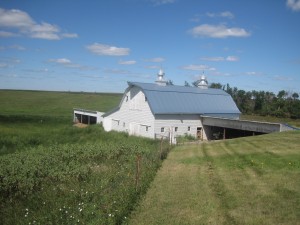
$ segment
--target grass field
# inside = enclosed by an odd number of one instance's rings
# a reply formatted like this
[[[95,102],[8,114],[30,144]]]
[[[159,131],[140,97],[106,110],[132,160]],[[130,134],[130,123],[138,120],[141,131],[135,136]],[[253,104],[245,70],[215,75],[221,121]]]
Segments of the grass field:
[[[101,126],[95,125],[84,128],[74,127],[72,123],[73,117],[72,113],[74,107],[102,111],[106,111],[118,105],[121,98],[120,94],[75,93],[57,92],[22,91],[0,91],[0,224],[6,225],[17,224],[117,224],[126,223],[128,216],[139,199],[146,191],[162,161],[160,155],[160,143],[154,140],[136,137],[129,137],[126,133],[105,132]],[[163,155],[168,154],[169,144],[163,144]],[[137,163],[142,170],[137,170]]]
[[[1,104],[0,115],[4,115],[15,116],[19,115],[24,116],[57,117],[66,118],[72,118],[73,108],[83,108],[92,110],[101,111],[105,112],[117,106],[121,99],[122,94],[91,93],[58,92],[38,91],[32,91],[0,90],[0,102]]]
[[[78,142],[85,143],[95,138],[95,135],[82,134],[80,135],[76,128],[72,128],[73,112],[73,108],[81,108],[102,111],[104,112],[110,110],[118,105],[122,95],[118,94],[88,93],[51,92],[43,91],[26,91],[0,90],[0,155],[18,150],[20,151],[26,147],[39,145],[43,144],[48,145],[55,143],[74,143]],[[76,130],[78,134],[70,135]]]
[[[230,225],[239,224],[288,224],[292,225],[300,224],[300,132],[287,132],[251,137],[194,145],[176,147],[164,162],[149,190],[138,209],[133,213],[129,224],[226,224]]]
[[[72,126],[72,113],[74,107],[102,111],[107,111],[117,106],[122,96],[121,94],[75,93],[61,92],[18,91],[0,91],[0,224],[131,224],[299,224],[300,218],[300,150],[299,132],[281,133],[202,144],[176,147],[164,162],[147,194],[128,222],[128,216],[146,190],[161,164],[158,151],[159,144],[153,140],[131,137],[123,133],[107,133],[98,125],[82,129]],[[286,122],[299,127],[299,121],[251,116],[245,116],[241,118],[277,122]],[[141,156],[142,172],[137,180],[136,173],[137,158]],[[164,144],[164,152],[170,148]],[[138,191],[135,181],[139,180]]]

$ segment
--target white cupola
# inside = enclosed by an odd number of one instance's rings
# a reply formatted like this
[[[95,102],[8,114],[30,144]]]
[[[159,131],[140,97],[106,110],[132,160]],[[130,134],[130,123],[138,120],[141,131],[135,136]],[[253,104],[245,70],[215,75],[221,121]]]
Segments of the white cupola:
[[[202,89],[207,89],[208,87],[208,82],[205,76],[203,74],[200,78],[200,80],[197,85],[197,87],[201,88]]]
[[[165,74],[162,69],[160,69],[157,75],[157,80],[155,81],[156,83],[157,84],[161,86],[166,86],[167,82],[167,81],[164,80],[164,76]]]

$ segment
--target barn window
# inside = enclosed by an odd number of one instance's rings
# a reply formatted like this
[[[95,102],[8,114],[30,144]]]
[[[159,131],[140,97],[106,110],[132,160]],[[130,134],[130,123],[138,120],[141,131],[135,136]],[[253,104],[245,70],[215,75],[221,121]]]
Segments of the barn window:
[[[147,97],[145,95],[145,102],[147,102]]]
[[[190,131],[190,126],[188,126],[188,131]]]
[[[179,131],[178,130],[178,127],[175,127],[175,132]]]
[[[125,127],[125,122],[123,122],[123,127]]]
[[[128,96],[126,96],[126,103],[128,100]]]
[[[146,126],[146,132],[148,132],[148,128],[150,127]]]
[[[164,132],[164,127],[161,127],[161,132]]]

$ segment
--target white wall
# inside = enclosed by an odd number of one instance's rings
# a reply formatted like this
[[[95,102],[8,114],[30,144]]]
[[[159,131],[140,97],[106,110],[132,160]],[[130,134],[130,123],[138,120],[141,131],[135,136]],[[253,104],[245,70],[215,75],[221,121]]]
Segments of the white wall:
[[[202,124],[201,119],[199,115],[156,115],[155,118],[155,131],[154,129],[155,134],[160,135],[169,135],[170,132],[174,137],[179,136],[187,134],[197,137],[197,128],[199,127],[203,127]],[[203,139],[207,139],[205,133],[203,133]],[[164,127],[164,132],[160,132],[162,127]],[[175,130],[177,126],[177,131],[175,131]],[[189,129],[190,126],[190,131]]]
[[[154,138],[154,117],[151,112],[150,108],[147,101],[145,100],[145,96],[143,92],[137,87],[132,87],[124,93],[123,99],[122,99],[119,110],[104,118],[103,126],[106,131],[110,127],[109,120],[111,124],[111,130],[122,131],[127,132],[133,135],[142,136],[152,138]]]

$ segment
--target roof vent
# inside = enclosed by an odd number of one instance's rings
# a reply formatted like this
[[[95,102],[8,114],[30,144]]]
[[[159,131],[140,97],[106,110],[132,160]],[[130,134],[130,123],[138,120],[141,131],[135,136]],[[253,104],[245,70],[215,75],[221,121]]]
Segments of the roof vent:
[[[157,75],[157,80],[155,81],[156,83],[157,84],[161,86],[166,86],[167,82],[167,81],[164,80],[164,76],[165,74],[162,69],[160,69]]]
[[[207,89],[208,87],[208,82],[205,76],[203,74],[200,78],[200,80],[197,85],[199,88],[203,89]]]

